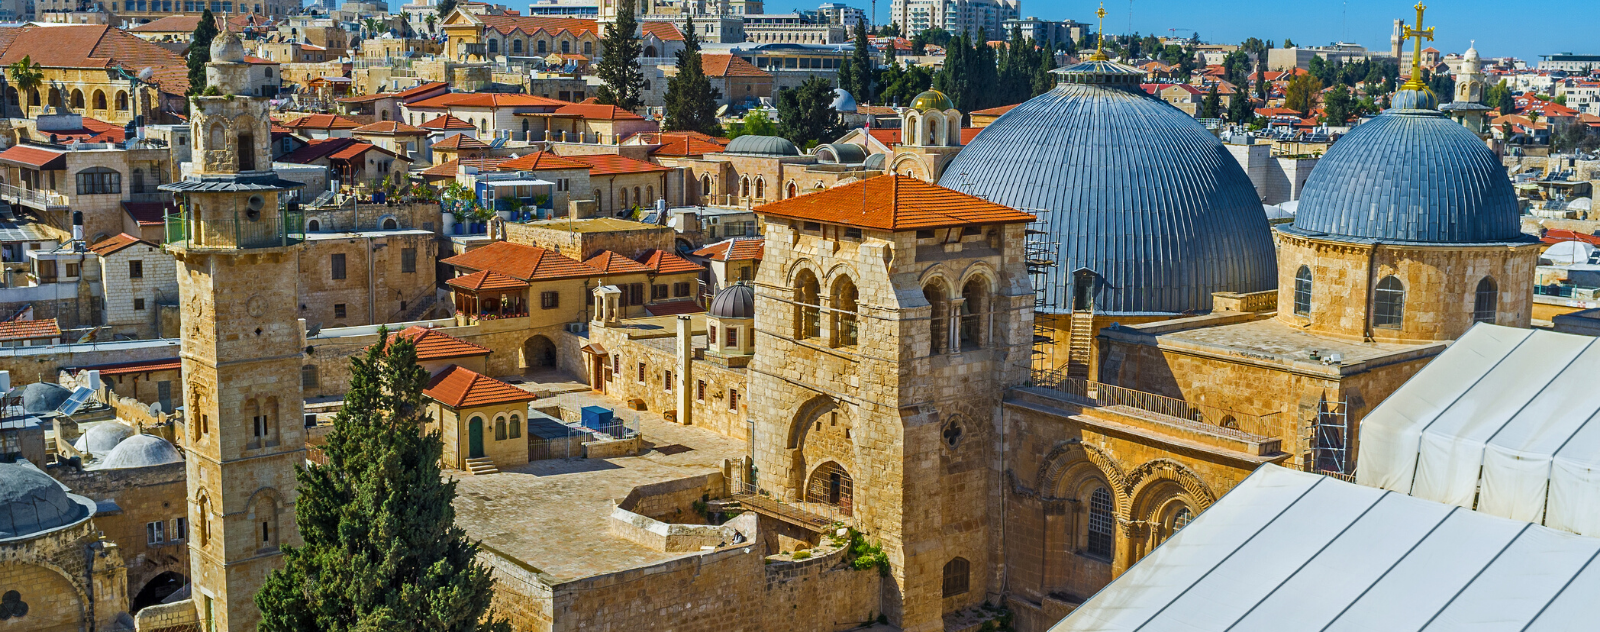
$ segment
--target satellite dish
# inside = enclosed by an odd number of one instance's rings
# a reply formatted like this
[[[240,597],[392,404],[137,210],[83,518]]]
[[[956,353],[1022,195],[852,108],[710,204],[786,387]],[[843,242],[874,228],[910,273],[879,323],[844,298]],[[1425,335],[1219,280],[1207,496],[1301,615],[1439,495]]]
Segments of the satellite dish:
[[[162,408],[160,402],[150,403],[149,410],[151,415],[159,418],[162,414]]]
[[[719,106],[715,113],[715,116],[721,117],[726,115],[729,109],[728,103],[723,105]]]
[[[142,81],[147,81],[153,77],[154,71],[152,67],[145,67],[136,75]]]

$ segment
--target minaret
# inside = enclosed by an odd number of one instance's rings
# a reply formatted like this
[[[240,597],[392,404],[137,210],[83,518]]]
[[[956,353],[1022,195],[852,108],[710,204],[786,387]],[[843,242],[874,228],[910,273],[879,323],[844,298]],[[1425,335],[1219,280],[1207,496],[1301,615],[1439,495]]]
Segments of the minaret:
[[[226,30],[215,38],[206,71],[207,83],[221,94],[191,99],[194,176],[159,187],[176,194],[182,210],[167,220],[168,250],[176,256],[181,302],[181,348],[186,426],[181,442],[187,454],[192,596],[205,632],[254,632],[261,617],[252,600],[271,571],[281,567],[281,546],[300,543],[293,515],[296,492],[294,466],[305,462],[300,363],[304,337],[297,320],[297,256],[303,237],[301,217],[280,208],[280,194],[302,185],[280,179],[270,168],[268,100],[248,94],[249,69],[239,37]]]

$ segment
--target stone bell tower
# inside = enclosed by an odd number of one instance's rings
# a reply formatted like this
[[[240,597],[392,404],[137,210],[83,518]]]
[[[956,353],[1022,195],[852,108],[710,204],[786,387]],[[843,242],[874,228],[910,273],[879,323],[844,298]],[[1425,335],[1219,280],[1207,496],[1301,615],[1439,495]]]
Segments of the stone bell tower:
[[[160,187],[177,196],[182,210],[167,220],[168,250],[176,256],[181,306],[181,347],[186,425],[181,442],[187,454],[192,595],[204,632],[255,631],[261,618],[253,600],[268,574],[281,566],[281,546],[300,543],[293,516],[296,488],[293,468],[305,459],[300,370],[304,336],[297,320],[296,254],[303,239],[301,218],[280,209],[279,195],[302,185],[279,179],[270,166],[267,100],[248,95],[248,68],[239,38],[226,30],[213,41],[206,81],[222,95],[194,97],[190,103],[195,175]]]

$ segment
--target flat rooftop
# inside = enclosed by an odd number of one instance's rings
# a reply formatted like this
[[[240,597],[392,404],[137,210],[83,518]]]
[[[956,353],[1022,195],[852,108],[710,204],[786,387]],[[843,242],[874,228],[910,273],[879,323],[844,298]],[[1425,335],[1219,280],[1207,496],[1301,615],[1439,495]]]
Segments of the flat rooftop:
[[[580,233],[623,232],[628,231],[659,230],[670,230],[669,227],[609,217],[596,217],[581,219],[555,219],[527,222],[523,223],[529,226],[546,229]]]
[[[457,478],[456,521],[471,537],[548,575],[557,583],[649,565],[698,553],[668,553],[656,551],[610,535],[609,519],[615,500],[625,497],[634,487],[721,471],[721,460],[745,455],[746,443],[704,429],[665,422],[654,412],[637,413],[647,451],[639,456],[604,459],[544,460],[484,476],[465,475]],[[594,404],[616,409],[619,417],[636,414],[622,408],[620,402],[593,394],[577,393],[565,395],[570,404],[591,397]]]
[[[1114,339],[1127,338],[1154,337],[1156,345],[1162,348],[1235,358],[1249,362],[1298,370],[1342,374],[1353,374],[1383,365],[1436,355],[1444,350],[1448,344],[1441,342],[1395,343],[1389,342],[1365,342],[1310,333],[1290,326],[1274,318],[1234,322],[1239,315],[1210,315],[1124,327],[1117,330],[1102,329]],[[1323,360],[1334,353],[1341,357],[1337,366]],[[1311,359],[1312,350],[1318,354],[1319,359]]]

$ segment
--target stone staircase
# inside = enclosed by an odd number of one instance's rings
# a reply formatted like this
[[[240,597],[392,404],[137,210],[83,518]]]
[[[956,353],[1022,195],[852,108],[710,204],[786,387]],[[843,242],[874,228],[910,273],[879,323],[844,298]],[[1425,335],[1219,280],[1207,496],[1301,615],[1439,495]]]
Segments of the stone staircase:
[[[481,475],[494,474],[499,472],[491,459],[487,457],[473,458],[466,459],[467,470],[474,475]]]
[[[1067,368],[1068,377],[1084,379],[1088,379],[1092,355],[1093,341],[1095,334],[1093,323],[1093,313],[1088,311],[1075,311],[1070,315],[1071,321]]]

